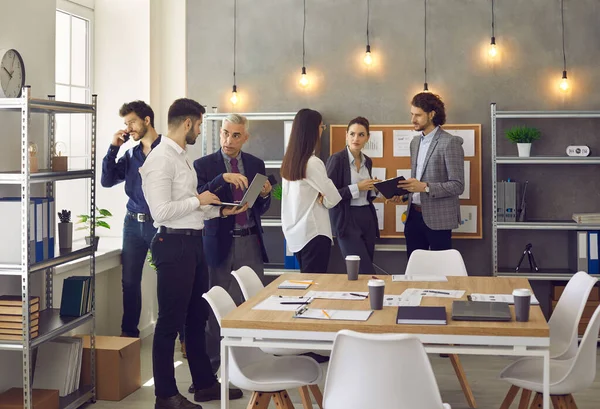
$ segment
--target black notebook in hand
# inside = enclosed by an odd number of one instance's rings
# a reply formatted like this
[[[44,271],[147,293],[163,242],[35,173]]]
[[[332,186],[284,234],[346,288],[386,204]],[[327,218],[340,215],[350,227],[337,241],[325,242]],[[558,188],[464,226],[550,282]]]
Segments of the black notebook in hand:
[[[375,183],[374,182],[374,186],[385,198],[390,199],[395,196],[402,196],[409,193],[408,190],[397,187],[398,182],[405,180],[404,176],[398,176],[398,177]]]

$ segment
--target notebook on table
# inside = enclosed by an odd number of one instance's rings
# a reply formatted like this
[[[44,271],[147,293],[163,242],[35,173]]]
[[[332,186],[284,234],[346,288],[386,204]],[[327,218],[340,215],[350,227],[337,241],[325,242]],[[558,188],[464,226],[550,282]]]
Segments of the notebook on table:
[[[429,325],[447,325],[446,310],[444,306],[399,306],[397,316],[397,324]]]
[[[511,321],[512,317],[508,303],[496,302],[472,301],[458,301],[454,300],[452,306],[452,320],[475,321]]]

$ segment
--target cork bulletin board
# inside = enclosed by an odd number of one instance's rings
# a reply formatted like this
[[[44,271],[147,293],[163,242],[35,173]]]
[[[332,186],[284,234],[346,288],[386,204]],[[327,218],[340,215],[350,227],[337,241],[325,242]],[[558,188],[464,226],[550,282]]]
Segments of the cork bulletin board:
[[[446,124],[442,128],[451,134],[463,137],[463,148],[465,152],[465,192],[460,196],[461,218],[461,225],[453,231],[453,238],[468,239],[482,239],[482,180],[481,145],[481,124]],[[370,125],[371,138],[363,151],[372,159],[374,172],[385,172],[385,180],[403,174],[407,179],[410,175],[411,164],[408,145],[413,136],[417,134],[412,125]],[[393,203],[385,203],[385,198],[378,198],[374,201],[380,221],[380,234],[382,238],[404,238],[403,229],[405,218],[406,205],[397,205]],[[346,144],[346,125],[330,125],[330,155],[345,148]],[[383,215],[383,225],[381,225],[381,215]]]

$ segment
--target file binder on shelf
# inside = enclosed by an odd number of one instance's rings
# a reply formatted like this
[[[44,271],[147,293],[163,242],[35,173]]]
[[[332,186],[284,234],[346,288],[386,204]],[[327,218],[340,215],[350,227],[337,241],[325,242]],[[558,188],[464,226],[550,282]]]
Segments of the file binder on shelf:
[[[588,245],[588,274],[600,274],[600,269],[598,241],[599,231],[587,231]]]

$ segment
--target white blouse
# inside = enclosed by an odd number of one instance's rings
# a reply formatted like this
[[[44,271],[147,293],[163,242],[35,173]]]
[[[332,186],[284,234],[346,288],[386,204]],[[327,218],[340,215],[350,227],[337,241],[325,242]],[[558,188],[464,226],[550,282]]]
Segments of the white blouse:
[[[303,180],[289,181],[283,178],[282,185],[282,228],[289,250],[295,253],[300,251],[309,241],[320,235],[326,236],[332,239],[332,233],[328,209],[332,208],[341,201],[341,197],[336,186],[328,177],[324,163],[317,157],[312,155],[307,162],[306,176]],[[319,192],[325,197],[322,205],[317,200]]]

